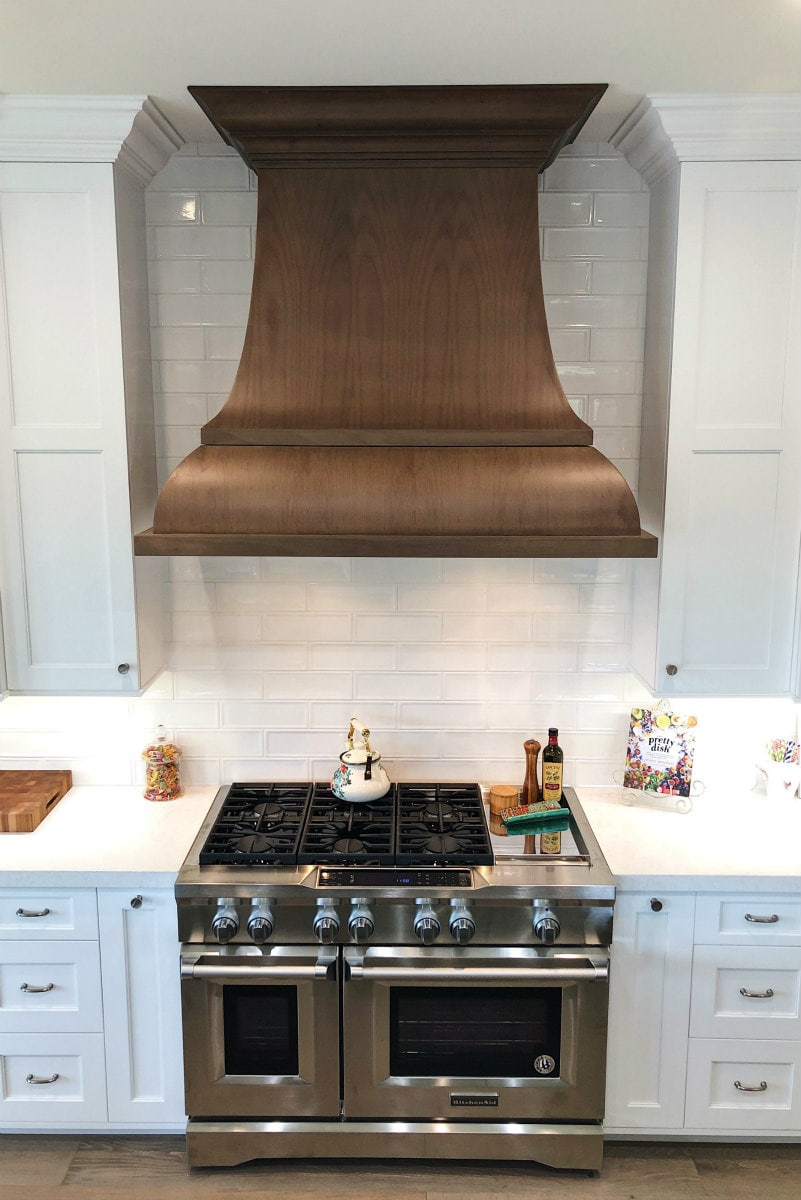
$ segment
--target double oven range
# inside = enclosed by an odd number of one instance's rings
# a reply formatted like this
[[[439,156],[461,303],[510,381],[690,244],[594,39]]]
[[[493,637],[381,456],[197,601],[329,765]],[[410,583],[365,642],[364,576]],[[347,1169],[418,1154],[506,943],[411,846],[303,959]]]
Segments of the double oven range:
[[[182,988],[188,1153],[191,1166],[228,1165],[259,1157],[377,1157],[529,1159],[555,1166],[597,1170],[602,1161],[609,952],[615,886],[576,796],[566,788],[571,825],[556,856],[538,853],[531,837],[490,837],[480,788],[475,784],[396,784],[384,798],[369,804],[344,803],[322,784],[233,784],[220,790],[177,879]]]

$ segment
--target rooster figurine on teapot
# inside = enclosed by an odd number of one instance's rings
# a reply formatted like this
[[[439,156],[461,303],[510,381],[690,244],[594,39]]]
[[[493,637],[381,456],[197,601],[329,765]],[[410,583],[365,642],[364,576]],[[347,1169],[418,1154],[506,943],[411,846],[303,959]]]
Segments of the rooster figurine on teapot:
[[[380,755],[370,747],[369,738],[370,730],[354,717],[349,726],[346,750],[340,756],[340,762],[331,781],[331,790],[341,800],[354,803],[372,802],[386,795],[392,785],[380,761]]]

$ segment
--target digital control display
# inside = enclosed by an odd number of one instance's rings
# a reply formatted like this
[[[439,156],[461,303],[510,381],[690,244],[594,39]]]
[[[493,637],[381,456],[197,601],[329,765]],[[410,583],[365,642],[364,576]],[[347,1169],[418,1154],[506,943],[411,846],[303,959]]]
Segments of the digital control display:
[[[420,888],[472,888],[472,872],[468,869],[391,868],[319,868],[317,883],[318,887],[394,887],[415,889]]]

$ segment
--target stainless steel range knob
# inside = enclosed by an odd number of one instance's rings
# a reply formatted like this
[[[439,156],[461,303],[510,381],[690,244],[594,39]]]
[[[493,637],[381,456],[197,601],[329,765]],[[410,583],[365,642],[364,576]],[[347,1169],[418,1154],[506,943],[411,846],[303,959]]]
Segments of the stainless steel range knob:
[[[248,933],[254,943],[261,944],[265,943],[273,933],[275,922],[273,914],[266,901],[258,899],[253,899],[251,912],[248,919],[247,926]]]
[[[475,921],[465,905],[456,902],[452,910],[449,922],[449,932],[458,945],[465,945],[472,939],[476,931]]]
[[[221,898],[218,901],[218,908],[211,922],[212,934],[220,944],[225,944],[231,941],[237,933],[239,928],[239,919],[235,899]]]
[[[545,945],[553,945],[556,941],[561,931],[561,926],[559,920],[550,912],[546,910],[539,918],[536,914],[533,923],[533,929],[535,936],[539,938]]]
[[[322,944],[330,944],[334,942],[339,932],[340,924],[336,911],[329,901],[318,900],[318,909],[313,922],[313,932],[318,941]]]
[[[439,919],[431,906],[426,903],[418,907],[413,926],[413,932],[423,945],[431,945],[439,935],[441,928]]]
[[[348,922],[348,931],[355,942],[360,943],[369,940],[375,929],[374,920],[370,911],[363,900],[353,899],[352,910]]]

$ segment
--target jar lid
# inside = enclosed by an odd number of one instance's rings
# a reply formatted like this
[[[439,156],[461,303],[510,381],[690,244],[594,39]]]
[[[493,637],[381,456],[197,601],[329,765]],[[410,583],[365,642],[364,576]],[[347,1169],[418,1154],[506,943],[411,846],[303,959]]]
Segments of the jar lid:
[[[182,756],[182,751],[180,747],[173,743],[166,741],[166,733],[164,732],[157,735],[157,740],[146,747],[141,756],[144,759],[150,759],[159,762],[172,761]],[[158,729],[163,729],[163,726],[158,726]]]

